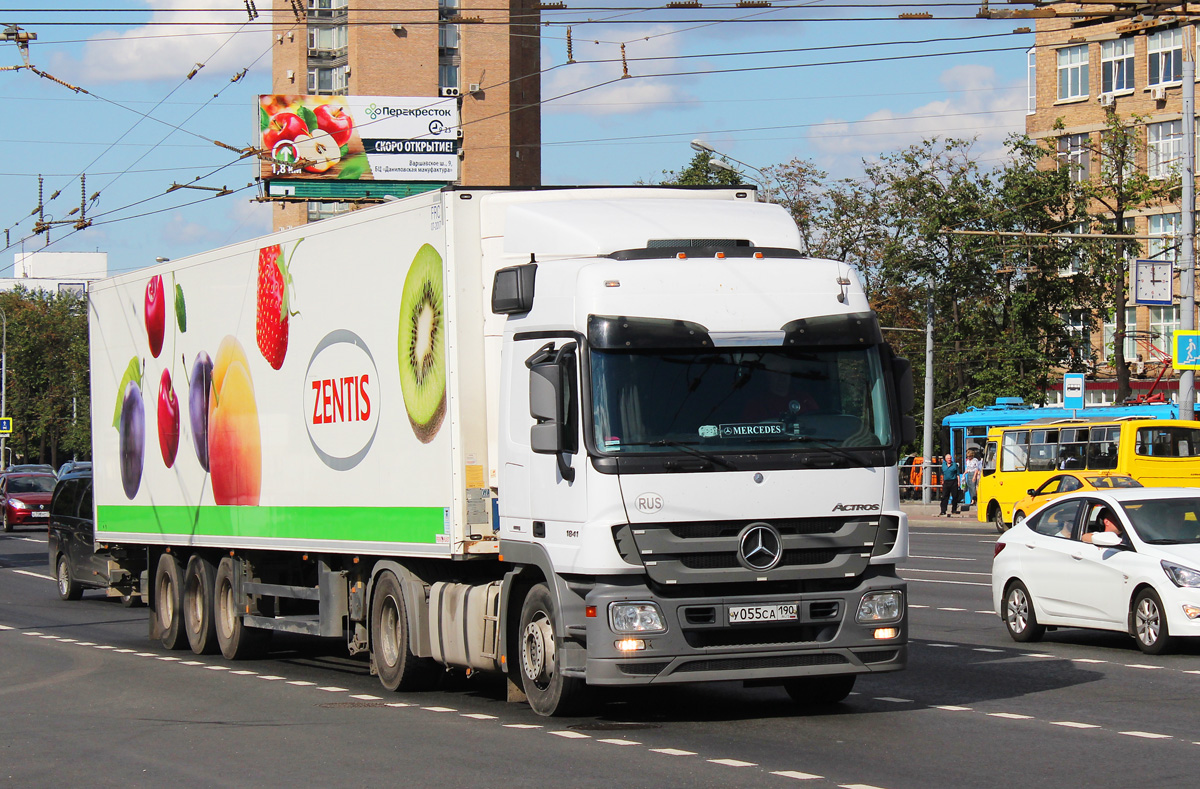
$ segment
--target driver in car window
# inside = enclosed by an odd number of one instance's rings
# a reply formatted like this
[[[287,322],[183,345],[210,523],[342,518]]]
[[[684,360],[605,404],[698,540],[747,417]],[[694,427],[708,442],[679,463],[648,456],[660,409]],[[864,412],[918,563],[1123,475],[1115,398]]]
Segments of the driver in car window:
[[[1094,534],[1100,532],[1106,532],[1118,534],[1124,540],[1124,533],[1115,514],[1107,507],[1102,507],[1094,518],[1090,519],[1085,531],[1081,538],[1083,542],[1092,543]]]

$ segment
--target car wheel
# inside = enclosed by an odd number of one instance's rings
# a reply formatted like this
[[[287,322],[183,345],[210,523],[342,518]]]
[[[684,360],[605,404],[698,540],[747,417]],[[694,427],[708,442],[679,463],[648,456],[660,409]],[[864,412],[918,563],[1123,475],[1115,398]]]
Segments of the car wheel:
[[[792,700],[798,705],[811,706],[823,706],[835,704],[844,700],[853,689],[857,676],[853,674],[814,677],[802,677],[784,681],[784,688]]]
[[[1041,640],[1045,632],[1045,627],[1038,624],[1032,600],[1025,586],[1019,581],[1013,581],[1006,590],[1002,604],[1002,615],[1006,628],[1014,641],[1025,643]]]
[[[1008,527],[1003,518],[1003,514],[1001,508],[997,503],[993,502],[989,507],[989,518],[996,528],[999,533],[1003,533]]]
[[[3,529],[5,532],[9,532],[13,531],[13,527],[8,518],[6,506],[3,511],[2,521],[3,523]]]
[[[74,579],[70,569],[69,563],[65,556],[59,556],[56,566],[56,573],[59,596],[63,601],[71,601],[80,600],[82,593],[82,588]]]
[[[1014,514],[1013,521],[1014,526],[1024,522],[1026,518],[1025,513],[1018,511]]]
[[[1146,588],[1140,591],[1135,599],[1133,607],[1133,635],[1140,650],[1145,654],[1156,655],[1164,653],[1170,645],[1171,639],[1168,629],[1166,614],[1159,597],[1152,589]]]

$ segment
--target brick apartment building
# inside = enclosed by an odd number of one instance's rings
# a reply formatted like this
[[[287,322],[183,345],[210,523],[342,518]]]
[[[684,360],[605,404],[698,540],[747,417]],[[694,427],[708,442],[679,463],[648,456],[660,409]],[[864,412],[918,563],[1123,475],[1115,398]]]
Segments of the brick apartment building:
[[[1146,117],[1137,164],[1152,177],[1165,177],[1183,161],[1182,68],[1185,41],[1195,41],[1195,32],[1174,16],[1151,18],[1038,19],[1035,48],[1028,51],[1027,132],[1032,138],[1053,141],[1061,159],[1071,162],[1075,178],[1084,179],[1097,172],[1100,135],[1111,111],[1124,119],[1134,113]],[[1179,328],[1179,271],[1172,277],[1173,306],[1134,306],[1132,271],[1126,320],[1130,333],[1124,341],[1124,356],[1132,365],[1134,394],[1146,390],[1161,367],[1150,344],[1170,354],[1172,333]],[[1182,229],[1179,205],[1165,205],[1134,212],[1133,233],[1156,238],[1142,241],[1144,257],[1175,260]],[[1097,382],[1088,384],[1088,402],[1112,402],[1115,397],[1111,351],[1116,321],[1108,319],[1090,341],[1100,363],[1096,371]],[[1158,391],[1178,392],[1176,373],[1159,385]],[[1075,6],[1056,4],[1062,13]],[[1104,11],[1105,7],[1087,6],[1090,11]]]
[[[273,0],[274,46],[272,68],[272,94],[432,97],[458,96],[463,134],[458,183],[475,186],[534,186],[540,184],[540,102],[538,2],[528,0]],[[321,200],[279,202],[274,214],[275,229],[299,225],[351,209],[367,186],[356,182],[328,182],[308,194]],[[440,186],[444,183],[392,184],[382,192],[399,196]],[[383,185],[374,181],[372,196],[378,200]]]

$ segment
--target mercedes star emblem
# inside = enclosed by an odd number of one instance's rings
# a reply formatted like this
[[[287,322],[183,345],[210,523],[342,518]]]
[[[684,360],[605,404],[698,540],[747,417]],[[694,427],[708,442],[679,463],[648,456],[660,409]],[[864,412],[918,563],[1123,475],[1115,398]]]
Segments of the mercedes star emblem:
[[[738,558],[746,568],[757,571],[766,571],[776,566],[782,558],[782,539],[780,534],[772,525],[761,522],[751,524],[744,529],[739,537]]]

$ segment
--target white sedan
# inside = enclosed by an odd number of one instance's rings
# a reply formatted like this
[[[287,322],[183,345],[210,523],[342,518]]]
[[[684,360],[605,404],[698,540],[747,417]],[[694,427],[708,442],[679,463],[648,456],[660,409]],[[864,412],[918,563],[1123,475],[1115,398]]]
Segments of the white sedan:
[[[1200,488],[1136,488],[1071,493],[1043,506],[997,539],[992,571],[993,602],[1011,637],[1019,643],[1040,640],[1047,627],[1081,627],[1125,632],[1133,636],[1142,652],[1158,655],[1167,649],[1173,637],[1200,636]]]

